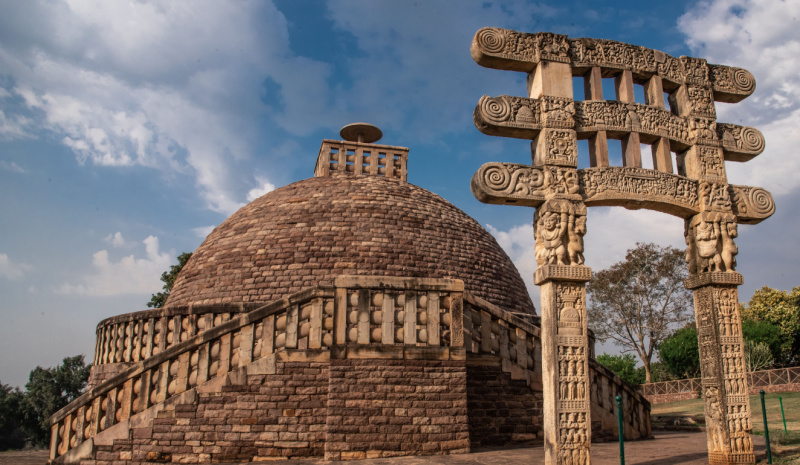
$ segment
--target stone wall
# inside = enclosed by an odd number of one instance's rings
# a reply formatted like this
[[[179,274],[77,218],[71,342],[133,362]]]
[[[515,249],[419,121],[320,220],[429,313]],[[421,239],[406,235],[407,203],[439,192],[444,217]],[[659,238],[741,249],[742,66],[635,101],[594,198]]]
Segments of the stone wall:
[[[167,462],[188,463],[229,461],[236,462],[265,460],[278,458],[320,457],[324,455],[326,406],[328,387],[328,364],[323,362],[276,362],[276,374],[249,376],[246,384],[223,386],[219,392],[199,393],[197,403],[176,405],[174,410],[161,411],[151,427],[131,429],[131,440],[115,441],[111,451],[98,450],[95,464],[105,464],[120,460],[129,460],[132,464],[163,461]]]
[[[509,374],[502,371],[499,358],[490,356],[469,356],[467,364],[467,397],[469,416],[469,434],[471,447],[497,446],[512,443],[525,443],[542,444],[542,393],[531,389],[524,380],[513,380]]]
[[[404,358],[360,358],[358,351],[349,358],[347,352],[335,354],[344,358],[331,358],[328,351],[304,351],[289,354],[282,352],[275,363],[274,374],[248,375],[240,384],[232,383],[197,393],[196,402],[179,404],[159,412],[150,426],[131,428],[129,438],[114,440],[113,445],[97,446],[95,460],[82,460],[81,465],[91,465],[165,463],[241,462],[313,457],[339,460],[414,455],[468,453],[470,448],[467,403],[467,370],[463,359],[448,359],[449,351],[422,353]]]
[[[466,369],[463,361],[437,360],[412,360],[343,359],[331,360],[325,460],[342,460],[412,455],[422,455],[469,452],[469,434],[467,423]]]

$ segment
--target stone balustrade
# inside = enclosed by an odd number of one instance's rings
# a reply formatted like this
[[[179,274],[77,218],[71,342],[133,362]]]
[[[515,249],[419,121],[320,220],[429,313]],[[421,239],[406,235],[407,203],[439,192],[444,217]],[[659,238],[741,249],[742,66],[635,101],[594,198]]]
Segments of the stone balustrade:
[[[101,364],[111,360],[128,362],[130,367],[92,388],[51,418],[51,458],[69,464],[97,445],[125,438],[130,428],[144,426],[167,406],[190,402],[198,392],[210,392],[232,380],[255,374],[269,375],[279,352],[326,354],[342,349],[363,358],[375,353],[383,359],[398,351],[436,349],[451,359],[486,356],[498,359],[500,368],[513,380],[524,380],[533,393],[541,392],[541,341],[536,319],[518,316],[464,292],[462,280],[356,276],[340,276],[331,287],[311,288],[258,308],[222,306],[187,309],[152,310],[106,320],[98,326],[98,357]],[[614,410],[613,396],[620,393],[625,397],[626,438],[649,437],[649,402],[607,370],[592,363],[593,399],[605,413],[595,417],[601,420],[603,428],[615,431]],[[106,435],[97,443],[100,432]]]
[[[339,174],[368,174],[407,181],[407,162],[409,149],[404,147],[363,143],[352,141],[342,141],[325,139],[322,144],[315,169],[315,177],[327,176]]]
[[[51,459],[63,456],[76,449],[95,436],[153,408],[175,400],[182,394],[216,378],[220,379],[259,360],[263,360],[282,350],[329,349],[334,345],[357,344],[396,344],[420,346],[460,346],[462,342],[461,314],[464,286],[461,280],[439,279],[341,276],[336,279],[334,288],[308,289],[230,319],[231,312],[196,315],[177,315],[173,318],[160,317],[161,331],[178,335],[174,328],[183,328],[187,336],[156,338],[155,316],[146,312],[127,321],[109,321],[103,328],[104,341],[122,341],[123,353],[131,353],[136,347],[155,348],[160,344],[162,351],[144,350],[143,355],[151,354],[124,371],[90,390],[51,417]],[[99,349],[104,354],[117,354],[106,344]],[[146,321],[149,328],[143,332],[134,330]],[[183,326],[182,321],[192,321],[205,323]],[[104,338],[115,334],[118,339]],[[115,342],[112,348],[121,348]]]

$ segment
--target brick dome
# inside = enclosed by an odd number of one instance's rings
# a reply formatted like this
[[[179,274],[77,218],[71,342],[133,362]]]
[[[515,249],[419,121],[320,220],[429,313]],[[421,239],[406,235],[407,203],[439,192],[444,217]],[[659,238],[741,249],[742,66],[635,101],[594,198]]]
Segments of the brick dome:
[[[333,286],[333,277],[343,274],[451,278],[464,280],[467,291],[507,310],[534,314],[535,310],[517,269],[492,236],[473,219],[438,195],[398,179],[367,175],[349,176],[313,177],[278,189],[255,200],[235,213],[213,231],[194,253],[179,275],[167,303],[167,307],[197,304],[267,302],[279,299],[304,288],[320,285]]]

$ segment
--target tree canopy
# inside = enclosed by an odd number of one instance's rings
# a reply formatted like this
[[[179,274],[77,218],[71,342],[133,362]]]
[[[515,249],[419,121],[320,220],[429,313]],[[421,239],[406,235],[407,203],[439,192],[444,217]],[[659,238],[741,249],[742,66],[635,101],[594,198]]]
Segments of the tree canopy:
[[[647,383],[652,381],[651,358],[658,344],[676,328],[684,325],[693,316],[691,294],[682,284],[688,274],[683,251],[672,247],[660,247],[651,243],[637,243],[635,248],[628,250],[624,261],[616,263],[607,269],[595,273],[587,288],[589,299],[589,323],[600,341],[611,340],[628,351],[635,351],[644,364]]]
[[[775,326],[778,330],[779,341],[777,345],[779,349],[777,354],[773,353],[776,363],[785,365],[800,362],[800,286],[795,287],[789,292],[773,289],[765,286],[755,292],[748,305],[740,305],[741,316],[743,320],[751,320],[755,322],[765,322]],[[771,350],[774,346],[767,341],[763,341],[770,345]]]
[[[177,257],[178,263],[179,264],[171,266],[170,270],[163,272],[160,280],[165,283],[163,287],[163,291],[152,295],[151,299],[147,304],[147,308],[162,308],[165,304],[168,298],[172,288],[179,273],[193,254],[185,252]]]
[[[20,419],[24,426],[29,440],[35,445],[44,446],[48,444],[50,435],[49,418],[59,410],[81,395],[87,384],[91,365],[85,365],[83,355],[64,358],[61,366],[49,368],[37,367],[31,371],[22,402]]]
[[[658,348],[659,354],[659,358],[663,363],[670,376],[677,379],[695,378],[700,376],[700,366],[698,336],[696,327],[692,324],[678,330],[661,342]]]

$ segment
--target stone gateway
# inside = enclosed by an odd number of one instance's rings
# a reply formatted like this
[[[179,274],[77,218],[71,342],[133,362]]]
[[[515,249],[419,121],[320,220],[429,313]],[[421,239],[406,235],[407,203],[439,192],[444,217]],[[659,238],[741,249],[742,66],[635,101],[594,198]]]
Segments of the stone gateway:
[[[724,161],[748,161],[764,150],[764,138],[757,129],[717,122],[714,101],[737,103],[755,91],[755,80],[748,71],[685,56],[675,58],[657,50],[607,40],[575,39],[552,33],[530,34],[495,28],[478,30],[471,45],[472,58],[483,67],[527,72],[527,97],[483,97],[474,110],[475,126],[488,135],[532,139],[532,164],[488,163],[480,168],[471,181],[472,193],[482,202],[536,207],[533,222],[537,269],[534,282],[541,286],[541,320],[544,440],[546,464],[589,465],[592,415],[586,390],[588,351],[584,286],[592,275],[583,258],[586,208],[593,206],[621,206],[634,209],[647,208],[684,218],[689,273],[685,286],[694,291],[710,464],[755,463],[737,291],[743,277],[735,271],[737,224],[757,224],[775,212],[773,197],[762,188],[728,184]],[[609,167],[608,139],[621,140],[623,167]],[[577,143],[577,139],[589,141],[589,168],[578,169]],[[641,144],[651,144],[653,169],[642,169]],[[584,77],[584,102],[573,99],[573,77]],[[615,99],[603,99],[603,78],[614,79]],[[642,86],[646,103],[635,103],[634,85]]]

